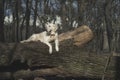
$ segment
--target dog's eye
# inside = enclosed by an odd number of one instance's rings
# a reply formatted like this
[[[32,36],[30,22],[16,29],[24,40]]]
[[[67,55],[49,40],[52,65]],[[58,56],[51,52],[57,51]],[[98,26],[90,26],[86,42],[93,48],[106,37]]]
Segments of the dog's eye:
[[[51,30],[48,32],[51,33],[53,31]]]

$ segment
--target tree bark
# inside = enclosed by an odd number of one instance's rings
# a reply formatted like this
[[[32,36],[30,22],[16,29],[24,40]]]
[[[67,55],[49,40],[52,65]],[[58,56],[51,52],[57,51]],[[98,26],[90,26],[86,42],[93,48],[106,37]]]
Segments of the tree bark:
[[[57,52],[55,50],[53,45],[53,53],[49,55],[48,46],[43,43],[39,42],[40,41],[36,42],[22,43],[24,44],[18,43],[9,43],[4,44],[0,43],[0,66],[0,71],[2,71],[0,77],[4,77],[5,79],[5,76],[9,78],[10,77],[12,76],[13,77],[16,79],[23,78],[27,78],[33,76],[33,77],[42,76],[51,76],[55,75],[62,76],[86,76],[95,77],[93,76],[100,77],[102,74],[105,66],[100,64],[105,64],[106,60],[106,56],[98,55],[94,55],[88,56],[85,51],[84,53],[84,48],[80,47],[88,43],[93,37],[93,33],[88,26],[83,25],[83,26],[80,27],[75,29],[75,30],[60,34],[59,37],[60,46],[59,44],[60,50],[61,51]],[[9,66],[13,65],[13,70],[14,71],[7,71],[7,70],[5,67],[6,65],[11,70],[12,68]],[[23,66],[24,62],[28,66],[27,68],[17,69],[15,68],[19,68],[21,66],[23,67],[24,65]],[[112,77],[113,74],[111,69],[110,72],[106,73],[107,76]],[[19,67],[18,67],[18,63],[21,63]],[[54,43],[51,44],[54,45]],[[3,68],[1,68],[2,67],[3,65]],[[4,71],[5,70],[6,70],[6,72]]]
[[[16,38],[15,41],[18,42],[19,40],[19,33],[18,35],[19,31],[19,1],[17,0],[15,3],[15,12],[16,10],[15,14],[16,18],[16,23],[15,28],[16,26],[15,31],[15,35],[16,33],[15,38]]]
[[[1,0],[0,3],[1,8],[0,9],[1,9],[0,14],[1,18],[0,16],[0,42],[4,42],[4,0]]]
[[[35,3],[34,16],[33,26],[33,30],[31,31],[32,33],[35,32],[36,28],[36,23],[37,17],[37,13],[38,7],[37,9],[38,5],[38,0],[36,0]]]
[[[29,30],[30,27],[30,23],[29,25],[30,22],[29,23],[30,20],[30,14],[31,10],[30,12],[31,7],[30,9],[31,4],[31,0],[27,0],[26,3],[26,40],[29,36],[29,34],[30,28]]]
[[[3,63],[2,61],[0,65],[9,65],[11,61],[12,59],[12,61],[13,63],[16,60],[21,60],[21,62],[27,61],[26,60],[27,59],[28,59],[27,62],[28,62],[29,66],[33,66],[33,63],[32,65],[31,60],[33,61],[35,61],[31,59],[35,59],[36,62],[37,59],[35,58],[38,58],[38,61],[40,56],[41,58],[46,56],[47,59],[47,56],[50,56],[48,49],[48,46],[45,44],[38,41],[39,42],[22,43],[24,44],[16,43],[2,44],[1,42],[0,47],[1,47],[0,50],[1,52],[0,53],[3,53],[0,55],[6,56],[6,58],[5,57]],[[73,48],[71,47],[76,47],[76,48],[85,44],[90,41],[93,37],[93,33],[88,26],[83,25],[83,26],[80,27],[75,29],[75,30],[60,34],[59,36],[60,50],[61,51],[57,52],[54,50],[54,46],[53,47],[53,54],[51,55],[52,57],[55,56],[63,54],[66,51],[63,49],[68,48],[68,51],[70,47],[71,50]],[[42,63],[44,63],[44,62],[49,64],[50,65],[52,64],[48,62],[45,62],[46,60]],[[54,44],[53,42],[52,45],[55,45]],[[69,54],[69,50],[68,52]],[[8,58],[9,58],[8,60],[7,58]],[[37,55],[39,56],[36,56]],[[9,59],[11,59],[11,60],[10,60]],[[29,62],[30,61],[30,64]]]
[[[49,55],[48,46],[43,43],[39,42],[40,41],[36,42],[22,43],[24,44],[18,43],[9,43],[4,44],[0,43],[0,76],[1,74],[0,78],[1,80],[1,77],[6,79],[13,78],[17,79],[24,78],[24,79],[27,78],[43,76],[57,76],[57,75],[66,77],[69,76],[79,76],[102,77],[103,72],[104,68],[104,65],[107,59],[106,55],[97,55],[91,54],[90,56],[85,53],[87,52],[84,52],[84,48],[80,47],[80,46],[84,45],[88,42],[93,38],[93,33],[88,26],[83,25],[75,30],[60,34],[59,37],[60,46],[59,44],[60,50],[61,51],[57,52],[55,50],[53,45],[53,53]],[[114,66],[113,60],[110,65],[111,68],[106,72],[105,77],[113,78],[114,70],[111,70]],[[54,43],[51,44],[54,45]],[[8,68],[8,69],[5,68],[9,67]]]
[[[105,16],[106,26],[107,34],[108,38],[109,50],[111,53],[113,46],[112,45],[113,33],[112,26],[111,13],[111,5],[113,1],[114,0],[106,0],[106,2],[105,6],[106,4],[105,9]]]

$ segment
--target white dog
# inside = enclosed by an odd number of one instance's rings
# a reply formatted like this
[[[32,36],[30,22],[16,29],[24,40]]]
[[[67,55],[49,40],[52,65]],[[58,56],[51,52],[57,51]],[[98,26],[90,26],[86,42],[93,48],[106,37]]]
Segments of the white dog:
[[[49,46],[49,53],[52,54],[52,45],[50,43],[51,41],[55,41],[55,48],[57,52],[59,51],[59,47],[58,34],[56,31],[57,31],[58,27],[56,24],[51,23],[47,23],[45,26],[45,27],[47,31],[42,32],[37,34],[33,34],[31,37],[26,40],[21,41],[21,43],[33,41],[40,41],[44,43]]]

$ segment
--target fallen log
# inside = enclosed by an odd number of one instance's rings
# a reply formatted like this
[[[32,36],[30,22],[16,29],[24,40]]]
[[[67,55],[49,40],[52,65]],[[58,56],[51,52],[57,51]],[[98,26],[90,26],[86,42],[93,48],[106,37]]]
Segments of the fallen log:
[[[59,68],[49,68],[45,69],[39,69],[31,71],[32,70],[22,70],[16,71],[13,75],[15,79],[22,79],[20,78],[25,79],[32,77],[36,78],[34,77],[48,76],[54,76],[58,75],[61,76],[65,76],[66,75],[67,77],[67,73],[62,70]]]
[[[73,31],[68,31],[70,32],[63,33],[59,35],[59,41],[63,41],[69,39],[73,39],[74,43],[73,44],[78,46],[82,46],[82,44],[84,44],[90,41],[93,37],[93,33],[89,27],[85,25],[82,26],[78,28]]]
[[[50,56],[49,54],[48,51],[48,46],[38,41],[39,42],[22,43],[24,44],[16,43],[0,43],[0,65],[7,65],[16,60],[16,59],[19,60],[20,58],[21,62],[22,62],[26,61],[23,59],[28,59],[28,57],[32,57],[36,55],[37,58],[37,55],[41,56],[40,55],[44,57],[44,56],[48,55],[46,56]],[[60,55],[66,51],[65,48],[70,47],[72,50],[72,46],[73,47],[77,46],[75,45],[79,46],[83,45],[88,42],[93,38],[93,33],[89,27],[85,25],[81,26],[78,28],[72,31],[69,31],[65,33],[60,34],[59,36],[60,48],[61,48],[59,52],[55,52],[55,49],[52,55],[51,56],[53,55],[57,55],[56,54],[58,55],[57,53],[61,54]],[[54,42],[53,45],[54,47]],[[36,60],[36,58],[34,59]]]
[[[85,51],[80,46],[87,44],[89,41],[93,39],[93,33],[89,27],[84,25],[80,27],[75,29],[75,30],[60,34],[59,36],[60,46],[60,51],[58,52],[57,53],[54,49],[52,54],[49,54],[48,47],[48,46],[38,41],[37,42],[23,43],[24,44],[18,43],[0,43],[0,66],[8,66],[10,65],[17,66],[17,65],[13,63],[26,63],[28,67],[26,68],[31,69],[34,67],[38,67],[44,71],[42,73],[41,70],[36,71],[38,72],[25,71],[31,73],[28,75],[29,74],[24,74],[24,71],[22,73],[21,69],[14,70],[14,74],[12,74],[14,78],[26,77],[26,76],[30,77],[30,75],[38,76],[49,75],[53,75],[72,76],[76,75],[79,76],[93,76],[100,77],[102,74],[102,70],[103,70],[106,59],[106,57],[104,56],[93,55],[91,56],[87,55]],[[46,72],[46,69],[43,68],[47,68],[52,69],[48,71],[50,72]],[[98,72],[96,71],[101,70]],[[58,71],[62,70],[61,71],[61,72]],[[54,43],[53,44],[54,46]],[[54,70],[55,69],[57,70]],[[40,73],[42,74],[39,74]]]

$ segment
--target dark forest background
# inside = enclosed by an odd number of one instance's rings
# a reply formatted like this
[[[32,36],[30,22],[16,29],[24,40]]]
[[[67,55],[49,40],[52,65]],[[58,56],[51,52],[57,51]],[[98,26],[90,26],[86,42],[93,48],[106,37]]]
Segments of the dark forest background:
[[[55,19],[56,15],[59,16],[60,16],[62,29],[60,32],[60,33],[72,30],[76,27],[72,26],[75,21],[78,26],[84,25],[84,24],[89,26],[92,30],[94,33],[94,38],[87,46],[88,50],[92,51],[101,52],[105,51],[109,52],[113,51],[118,52],[120,52],[120,0],[0,0],[0,4],[1,8],[0,13],[1,18],[0,21],[0,42],[8,43],[13,42],[18,42],[27,38],[34,33],[37,33],[43,31],[43,28],[46,21],[49,16],[51,19]],[[39,26],[35,23],[38,22],[39,22]]]

